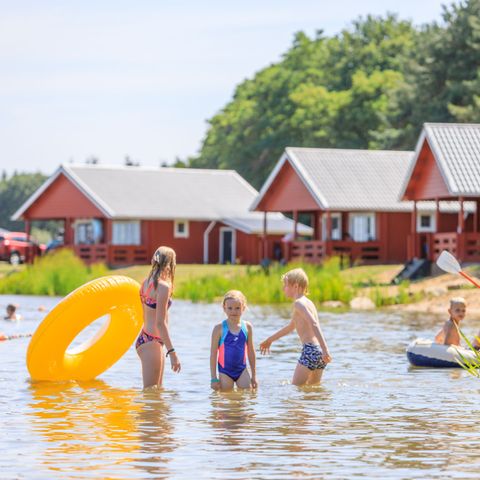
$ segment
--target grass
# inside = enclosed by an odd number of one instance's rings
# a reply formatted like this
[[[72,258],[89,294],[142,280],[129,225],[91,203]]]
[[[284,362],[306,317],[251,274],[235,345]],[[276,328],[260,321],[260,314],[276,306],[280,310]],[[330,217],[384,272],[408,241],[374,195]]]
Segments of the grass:
[[[175,284],[175,297],[197,301],[211,302],[221,298],[226,291],[233,288],[242,290],[251,303],[263,304],[287,302],[282,292],[281,275],[289,269],[299,266],[305,269],[310,279],[310,298],[318,304],[330,300],[338,300],[346,305],[356,295],[369,296],[378,307],[402,303],[410,303],[418,300],[422,297],[421,293],[411,293],[408,282],[397,286],[387,285],[402,266],[393,265],[358,266],[341,270],[339,260],[334,258],[320,266],[307,264],[282,266],[273,264],[267,272],[259,266],[183,264],[177,265]],[[64,295],[91,279],[99,276],[116,274],[129,276],[140,282],[147,276],[150,270],[150,265],[141,265],[112,270],[100,265],[87,267],[69,251],[60,251],[40,259],[32,266],[14,266],[0,262],[0,293],[9,293],[47,295]]]
[[[0,294],[55,295],[66,295],[83,284],[91,280],[109,274],[108,269],[103,265],[99,264],[88,267],[77,257],[69,250],[63,249],[59,251],[37,259],[33,265],[28,265],[0,279]]]

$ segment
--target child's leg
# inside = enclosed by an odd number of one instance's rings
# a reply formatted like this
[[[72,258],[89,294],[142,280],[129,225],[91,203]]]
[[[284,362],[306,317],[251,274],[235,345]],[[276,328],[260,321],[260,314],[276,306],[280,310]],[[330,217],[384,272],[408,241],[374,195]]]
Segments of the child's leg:
[[[236,383],[238,388],[245,389],[249,389],[251,386],[251,380],[250,375],[247,368],[245,368],[241,375],[237,380]]]
[[[307,382],[308,385],[313,385],[320,384],[324,369],[315,369],[317,370],[310,371],[310,373]]]
[[[292,381],[292,384],[298,386],[306,384],[312,371],[310,370],[305,366],[298,363],[295,370]]]
[[[219,373],[220,386],[220,390],[223,391],[228,391],[233,390],[234,386],[234,382],[232,378],[231,379],[228,375],[221,373]]]
[[[162,381],[163,363],[162,346],[157,342],[148,342],[138,347],[137,352],[141,360],[142,366],[142,373],[144,388],[155,386],[162,386]]]

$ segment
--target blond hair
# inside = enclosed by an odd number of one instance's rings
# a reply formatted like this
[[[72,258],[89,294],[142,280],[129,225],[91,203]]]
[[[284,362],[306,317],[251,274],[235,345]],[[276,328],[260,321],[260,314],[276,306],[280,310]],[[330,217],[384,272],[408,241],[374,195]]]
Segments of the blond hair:
[[[298,285],[300,289],[305,293],[308,289],[308,283],[309,283],[307,274],[305,272],[302,268],[297,268],[287,272],[280,278],[289,285]]]
[[[156,289],[158,285],[158,280],[163,272],[168,269],[171,282],[173,287],[176,264],[176,255],[175,251],[171,248],[166,246],[159,246],[153,255],[151,262],[152,268],[149,274],[148,279],[153,281],[154,287]]]
[[[247,307],[247,301],[245,296],[241,291],[237,290],[230,290],[224,295],[222,305],[224,306],[227,300],[228,300],[232,299],[237,300],[241,303],[243,307]]]
[[[462,305],[466,307],[466,302],[464,298],[462,297],[454,297],[450,299],[450,308],[451,308],[455,305]]]

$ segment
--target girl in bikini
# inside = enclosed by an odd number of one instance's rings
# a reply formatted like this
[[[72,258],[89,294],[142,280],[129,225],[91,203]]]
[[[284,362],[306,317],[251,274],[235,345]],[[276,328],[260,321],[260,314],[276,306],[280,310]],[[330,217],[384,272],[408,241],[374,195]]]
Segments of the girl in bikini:
[[[211,373],[211,389],[225,391],[232,390],[235,384],[241,389],[257,388],[256,371],[256,360],[252,325],[248,322],[243,321],[241,317],[246,307],[246,298],[240,291],[232,290],[225,294],[223,301],[223,308],[227,318],[221,323],[215,326],[212,334],[210,363]],[[251,372],[250,376],[247,366],[247,357]]]
[[[181,366],[179,360],[171,341],[168,326],[168,309],[171,305],[171,301],[176,263],[176,255],[174,250],[168,247],[162,246],[157,249],[152,258],[152,268],[148,276],[142,284],[140,291],[140,296],[143,308],[144,324],[136,343],[136,350],[142,363],[142,372],[144,388],[151,387],[162,387],[164,367],[164,345],[166,349],[166,356],[170,358],[172,371],[179,373]]]

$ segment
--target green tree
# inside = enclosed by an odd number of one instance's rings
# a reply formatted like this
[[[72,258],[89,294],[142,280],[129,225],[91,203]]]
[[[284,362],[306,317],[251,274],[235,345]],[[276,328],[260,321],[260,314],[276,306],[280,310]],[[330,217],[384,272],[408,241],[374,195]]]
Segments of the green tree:
[[[29,196],[33,194],[48,177],[40,173],[15,173],[9,178],[5,174],[0,181],[0,227],[8,230],[17,231],[24,231],[24,222],[20,221],[13,221],[9,219],[21,205],[27,200]]]
[[[232,101],[211,119],[199,156],[189,160],[189,166],[204,168],[233,168],[257,187],[261,185],[286,146],[364,148],[381,146],[392,137],[392,120],[396,119],[396,100],[393,94],[404,81],[402,66],[414,46],[415,31],[409,22],[399,21],[393,14],[384,18],[368,17],[355,22],[352,29],[345,30],[335,37],[326,38],[320,30],[313,39],[301,32],[296,34],[292,46],[278,63],[269,66],[243,82],[236,88]]]

